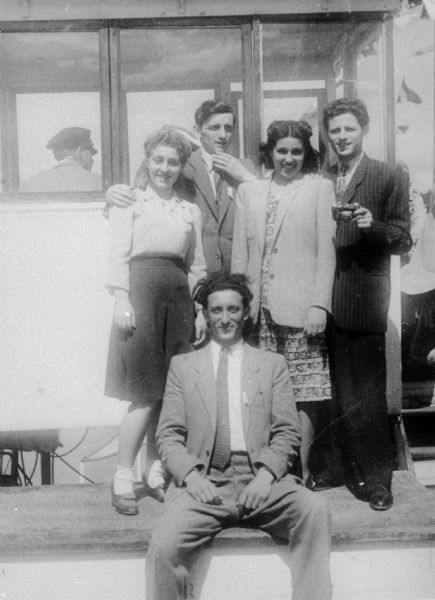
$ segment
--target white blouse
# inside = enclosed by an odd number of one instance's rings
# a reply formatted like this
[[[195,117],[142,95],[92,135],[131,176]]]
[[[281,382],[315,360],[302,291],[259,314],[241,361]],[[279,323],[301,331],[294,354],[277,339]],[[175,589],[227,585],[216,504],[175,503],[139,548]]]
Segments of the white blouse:
[[[129,291],[129,260],[134,257],[150,255],[173,255],[182,259],[188,272],[189,284],[191,291],[198,281],[206,275],[206,267],[202,244],[202,220],[200,210],[196,205],[179,198],[175,195],[169,200],[163,200],[148,186],[145,191],[135,190],[136,203],[124,208],[113,207],[110,211],[109,219],[110,229],[109,260],[109,270],[106,285],[111,292],[115,287]]]

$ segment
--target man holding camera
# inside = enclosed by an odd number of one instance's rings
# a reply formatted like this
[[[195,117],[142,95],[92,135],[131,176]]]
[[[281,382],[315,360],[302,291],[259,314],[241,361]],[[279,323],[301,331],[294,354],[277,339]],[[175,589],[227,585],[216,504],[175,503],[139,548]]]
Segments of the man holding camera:
[[[387,510],[394,504],[391,492],[392,470],[391,449],[386,394],[386,374],[385,335],[390,297],[390,255],[406,253],[412,244],[409,232],[408,190],[402,179],[399,169],[386,163],[368,158],[363,151],[363,140],[369,126],[369,118],[365,104],[359,99],[342,98],[331,103],[324,110],[323,125],[339,162],[328,172],[336,182],[337,202],[337,229],[336,238],[337,264],[334,285],[330,333],[331,375],[333,390],[332,408],[336,434],[343,455],[346,478],[358,497],[368,501],[373,510]]]

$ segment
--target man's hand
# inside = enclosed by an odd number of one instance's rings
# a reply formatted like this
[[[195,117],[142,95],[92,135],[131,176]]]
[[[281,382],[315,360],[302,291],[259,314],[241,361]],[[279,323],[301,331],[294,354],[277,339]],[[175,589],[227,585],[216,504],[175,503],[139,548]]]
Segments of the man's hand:
[[[244,488],[238,499],[238,504],[248,510],[256,510],[269,496],[273,479],[273,475],[266,468],[260,468],[253,480]]]
[[[352,222],[354,222],[357,224],[358,228],[365,232],[369,232],[373,227],[373,218],[372,214],[368,209],[364,207],[360,207],[353,212]]]
[[[119,208],[124,208],[136,202],[133,188],[125,184],[115,184],[107,189],[105,196],[107,203],[111,206],[115,206]]]
[[[212,155],[213,162],[213,166],[224,175],[228,176],[236,182],[240,183],[256,178],[248,169],[247,170],[238,159],[227,153],[222,152]]]
[[[313,306],[309,309],[305,323],[304,329],[307,335],[316,335],[324,331],[326,326],[327,314],[325,310],[319,307]]]
[[[435,348],[428,353],[427,357],[427,361],[428,365],[433,366],[435,366]]]
[[[205,504],[222,505],[222,499],[217,488],[207,479],[203,476],[195,469],[188,473],[184,480],[187,490],[191,497],[200,502]]]
[[[121,329],[130,333],[132,332],[135,327],[135,318],[134,311],[129,298],[128,292],[121,290],[116,290],[115,293],[114,316],[114,323]]]

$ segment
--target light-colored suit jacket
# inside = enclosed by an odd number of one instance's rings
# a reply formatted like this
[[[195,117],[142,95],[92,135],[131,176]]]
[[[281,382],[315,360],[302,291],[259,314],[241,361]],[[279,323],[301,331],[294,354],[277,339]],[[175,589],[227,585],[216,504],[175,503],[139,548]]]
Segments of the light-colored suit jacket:
[[[332,218],[331,208],[335,198],[333,186],[329,180],[318,175],[307,175],[291,184],[291,200],[286,202],[280,202],[275,222],[269,268],[268,293],[268,307],[275,322],[281,325],[304,327],[308,309],[312,306],[318,306],[330,312],[335,265],[335,250],[334,246],[335,224]],[[260,305],[262,265],[265,245],[266,215],[271,178],[247,182],[240,185],[237,194],[231,272],[247,274],[254,297],[251,303],[251,316],[256,323]]]
[[[196,466],[205,475],[210,465],[216,431],[216,388],[210,347],[206,347],[195,352],[172,357],[157,434],[158,450],[164,464],[174,478],[176,485],[182,485],[187,474]],[[282,356],[269,352],[263,352],[244,343],[242,362],[242,418],[247,451],[255,472],[262,464],[272,471],[277,479],[284,477],[297,456],[300,443],[300,425],[286,364]]]

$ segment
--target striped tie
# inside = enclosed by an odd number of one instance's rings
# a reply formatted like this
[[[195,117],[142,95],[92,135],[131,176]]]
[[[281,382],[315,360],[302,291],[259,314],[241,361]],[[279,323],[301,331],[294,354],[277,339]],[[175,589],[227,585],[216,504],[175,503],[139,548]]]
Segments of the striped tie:
[[[215,199],[216,207],[218,211],[221,203],[221,188],[223,181],[222,175],[218,172],[214,170],[213,173],[214,180],[215,186]]]
[[[217,419],[215,443],[211,462],[212,466],[222,470],[228,464],[231,454],[229,411],[228,374],[228,349],[222,346],[220,354],[217,372],[216,383],[217,415]]]
[[[345,178],[349,167],[345,162],[340,166],[339,170],[336,185],[336,190],[337,204],[342,205],[344,200],[344,196],[346,191],[347,185]]]

